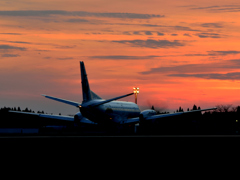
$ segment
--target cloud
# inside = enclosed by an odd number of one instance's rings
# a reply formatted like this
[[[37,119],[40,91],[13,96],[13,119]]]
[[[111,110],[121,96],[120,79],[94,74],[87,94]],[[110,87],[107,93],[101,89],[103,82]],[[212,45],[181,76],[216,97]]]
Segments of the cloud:
[[[20,11],[0,11],[0,16],[25,16],[23,17],[30,16],[43,16],[41,17],[48,16],[56,15],[69,16],[88,17],[97,17],[116,18],[122,18],[137,19],[141,19],[160,18],[165,17],[164,15],[148,14],[129,13],[98,13],[82,11],[72,11],[54,10],[24,10]]]
[[[207,66],[207,68],[205,64],[185,64],[187,65],[182,65],[166,67],[162,67],[152,68],[148,71],[140,72],[140,74],[158,74],[175,73],[173,72],[182,73],[186,73],[184,72],[190,73],[199,72],[199,71],[201,72],[204,68],[207,72],[209,68],[213,69],[211,68],[213,67]]]
[[[0,34],[13,35],[23,35],[20,33],[0,33]]]
[[[240,80],[240,72],[233,72],[229,73],[223,74],[218,73],[202,74],[171,74],[167,76],[178,77],[193,77],[197,78],[210,79],[227,80]]]
[[[225,5],[221,6],[213,6],[197,7],[193,7],[189,9],[191,10],[206,10],[210,12],[220,13],[221,12],[240,12],[240,5]]]
[[[157,35],[160,36],[164,36],[164,33],[158,32],[157,31]]]
[[[200,30],[195,30],[189,27],[181,26],[168,26],[174,28],[175,30],[188,31],[198,31]]]
[[[131,45],[133,47],[141,47],[152,48],[156,49],[159,48],[172,48],[182,46],[186,45],[185,44],[180,42],[177,40],[172,41],[164,40],[156,40],[148,39],[146,40],[125,40],[115,41],[111,41],[114,42],[124,44]]]
[[[33,43],[22,41],[5,41],[8,42],[13,43],[26,44],[31,44]]]
[[[232,50],[228,51],[215,51],[211,50],[213,51],[206,51],[209,53],[205,54],[184,54],[184,56],[220,56],[233,55],[240,54],[240,51],[236,51]]]
[[[145,35],[153,35],[151,31],[145,31]]]
[[[48,56],[46,57],[42,58],[44,59],[51,59],[53,57]]]
[[[2,54],[1,57],[19,57],[21,55],[17,54]]]
[[[67,57],[63,58],[56,58],[59,60],[71,60],[75,58],[72,57]]]
[[[198,36],[200,38],[221,38],[220,34],[216,33],[198,33],[194,35]]]
[[[163,33],[156,31],[132,31],[134,32],[128,31],[124,31],[123,34],[128,35],[144,35],[144,34],[149,36],[150,35],[154,35],[155,34],[159,36],[164,36],[164,33]]]
[[[215,28],[222,28],[223,27],[222,24],[218,23],[205,23],[201,24],[202,27]]]
[[[141,31],[134,31],[133,34],[136,35],[141,35]]]
[[[213,56],[217,56],[222,55],[220,56],[233,55],[240,54],[240,51],[235,51],[231,50],[233,51],[207,51],[208,53],[208,55]]]
[[[127,56],[119,55],[116,55],[112,56],[89,56],[89,58],[94,59],[100,59],[105,60],[107,59],[110,60],[108,59],[113,60],[133,60],[148,59],[152,59],[158,57],[163,57],[161,56]]]
[[[201,31],[199,30],[193,29],[189,27],[185,26],[167,26],[163,25],[149,24],[139,24],[140,26],[153,27],[169,28],[170,28],[174,30],[181,31]]]
[[[24,51],[27,49],[23,47],[12,46],[8,45],[0,45],[0,50],[13,50],[11,49]]]
[[[58,46],[60,45],[56,46],[55,48],[62,49],[69,49],[77,47],[76,45],[68,46],[69,45],[63,46]]]
[[[64,22],[78,23],[82,23],[89,22],[88,20],[84,19],[69,19]]]
[[[184,33],[183,36],[184,36],[193,37],[187,33]]]
[[[123,34],[126,35],[133,35],[128,31],[124,31]]]
[[[217,72],[221,70],[230,70],[239,69],[240,67],[240,59],[236,59],[232,60],[229,60],[216,63],[200,64],[187,64],[174,66],[164,67],[151,68],[150,70],[142,72],[139,72],[139,73],[144,75],[151,74],[170,74],[168,73],[180,74],[183,76],[182,74],[189,74],[193,74],[197,73],[200,74],[208,72]]]

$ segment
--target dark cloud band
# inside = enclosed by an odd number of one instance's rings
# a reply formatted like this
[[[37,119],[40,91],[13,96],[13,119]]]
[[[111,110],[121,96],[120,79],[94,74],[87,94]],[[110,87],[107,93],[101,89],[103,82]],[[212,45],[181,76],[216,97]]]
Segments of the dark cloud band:
[[[0,11],[0,16],[46,16],[57,15],[70,16],[89,17],[97,17],[116,18],[122,18],[139,19],[143,19],[158,18],[165,17],[164,15],[148,14],[129,13],[98,13],[82,11],[71,11],[53,10],[42,10],[38,11],[32,10],[27,10],[23,11]]]
[[[123,44],[127,44],[130,45],[134,47],[138,47],[155,48],[153,49],[160,48],[171,48],[180,46],[184,46],[185,44],[177,40],[172,41],[164,40],[158,40],[148,39],[146,40],[125,40],[115,41],[111,41],[114,42]]]
[[[235,60],[230,60],[216,63],[202,64],[188,64],[169,67],[164,67],[152,68],[148,71],[142,72],[139,73],[143,75],[154,74],[167,74],[167,76],[176,77],[192,77],[208,79],[230,80],[240,80],[240,72],[232,72],[224,74],[218,73],[215,72],[224,71],[237,71],[240,67],[240,59],[233,59]]]
[[[160,56],[128,56],[120,55],[117,55],[113,56],[91,56],[88,58],[93,59],[98,59],[107,60],[105,59],[110,60],[135,60],[148,59],[152,59],[158,57],[162,57]]]
[[[23,47],[12,46],[8,45],[0,45],[0,50],[14,50],[12,49],[17,50],[25,51],[27,49]]]
[[[227,80],[240,80],[240,72],[234,72],[230,73],[222,74],[218,73],[202,74],[171,74],[167,76],[180,77],[193,77],[197,78],[210,79]]]
[[[213,6],[197,7],[193,7],[189,9],[193,10],[206,10],[210,12],[214,12],[218,13],[223,12],[240,12],[240,5],[236,5],[238,4],[234,5],[229,5],[217,6],[219,5]]]

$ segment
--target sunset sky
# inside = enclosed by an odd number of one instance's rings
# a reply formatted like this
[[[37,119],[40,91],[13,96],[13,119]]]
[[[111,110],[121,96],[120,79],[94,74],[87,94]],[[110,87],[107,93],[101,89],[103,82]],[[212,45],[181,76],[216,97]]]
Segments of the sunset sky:
[[[35,111],[42,110],[49,113],[73,114],[77,112],[77,108],[44,98],[41,94],[45,94],[75,101],[82,102],[82,96],[79,61],[84,61],[90,84],[91,90],[103,98],[106,99],[130,93],[136,85],[141,90],[138,99],[138,104],[142,110],[153,105],[158,108],[174,111],[180,106],[184,109],[192,108],[194,104],[203,108],[213,107],[220,104],[231,104],[235,106],[240,105],[240,5],[239,0],[110,0],[12,0],[0,0],[0,107],[13,107],[30,108]],[[134,96],[121,99],[134,102]]]

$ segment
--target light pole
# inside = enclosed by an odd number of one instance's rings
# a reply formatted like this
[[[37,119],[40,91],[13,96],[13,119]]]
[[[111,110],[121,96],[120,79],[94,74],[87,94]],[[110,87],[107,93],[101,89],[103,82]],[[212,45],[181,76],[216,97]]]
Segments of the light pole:
[[[139,87],[135,87],[134,86],[133,91],[135,95],[135,102],[137,105],[137,95],[139,92]]]

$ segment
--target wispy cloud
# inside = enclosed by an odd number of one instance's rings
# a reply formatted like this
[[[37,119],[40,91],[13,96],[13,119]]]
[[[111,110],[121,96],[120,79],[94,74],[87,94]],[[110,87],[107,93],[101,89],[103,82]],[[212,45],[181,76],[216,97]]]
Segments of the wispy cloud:
[[[190,34],[186,33],[184,33],[183,36],[192,37]]]
[[[189,27],[183,26],[168,26],[171,27],[176,30],[185,31],[198,31],[200,30],[196,30]]]
[[[193,77],[197,78],[210,79],[227,80],[240,80],[240,72],[230,72],[232,73],[228,73],[222,74],[218,73],[202,74],[171,74],[167,76],[178,77]]]
[[[61,58],[56,58],[59,60],[71,60],[75,58],[72,57],[65,57]],[[48,59],[49,59],[49,58],[48,57]]]
[[[194,10],[206,10],[210,12],[220,13],[221,12],[240,12],[240,5],[236,4],[235,5],[231,4],[233,5],[227,5],[217,6],[219,5],[213,6],[197,7],[192,7],[189,9]]]
[[[209,53],[207,54],[211,56],[215,56],[222,55],[220,56],[233,55],[240,54],[240,51],[237,51],[232,50],[228,51],[206,51]]]
[[[115,55],[113,56],[89,56],[90,59],[100,59],[105,60],[103,59],[107,60],[105,59],[112,60],[133,60],[148,59],[152,59],[158,57],[163,57],[161,56],[129,56],[119,55]]]
[[[71,49],[77,47],[76,45],[68,46],[70,45],[62,46],[58,46],[60,45],[56,46],[55,48],[62,49]]]
[[[24,44],[33,44],[31,42],[21,41],[4,41],[7,42],[13,43]]]
[[[0,34],[11,35],[23,35],[20,33],[0,33]]]
[[[207,54],[184,54],[184,56],[222,56],[233,55],[240,54],[240,51],[231,50],[227,51],[215,51],[211,50],[213,51],[207,51]]]
[[[185,26],[180,26],[178,25],[174,26],[170,26],[155,24],[139,24],[140,26],[153,27],[168,28],[179,31],[201,31],[197,29],[192,29],[191,27]],[[135,25],[137,25],[136,23]]]
[[[162,48],[173,48],[181,46],[185,46],[185,43],[183,43],[178,40],[171,41],[165,40],[158,40],[148,39],[146,40],[125,40],[115,41],[111,41],[114,42],[124,44],[126,44],[134,47],[138,47],[155,48],[153,49]]]
[[[1,57],[19,57],[21,55],[17,54],[2,54]]]
[[[141,19],[160,18],[165,17],[164,15],[150,14],[131,13],[101,13],[82,11],[72,11],[54,10],[23,10],[21,11],[0,11],[0,16],[42,16],[42,17],[47,16],[57,15],[68,16],[88,17],[97,17],[116,18],[122,18],[137,19]]]
[[[174,66],[162,67],[152,68],[148,71],[140,72],[140,74],[166,74],[170,73],[179,74],[200,73],[205,72],[214,72],[222,70],[227,70],[225,69],[232,70],[239,69],[240,67],[240,59],[236,59],[232,60],[229,60],[216,63],[200,64],[187,64]]]
[[[150,35],[164,36],[164,33],[163,33],[156,31],[124,31],[123,34],[128,35],[145,35],[152,36]]]
[[[215,28],[223,28],[223,25],[220,23],[202,23],[201,25],[202,27]]]
[[[200,38],[221,38],[222,36],[220,34],[216,33],[211,33],[204,32],[200,33],[197,33],[196,36],[198,36]]]
[[[69,19],[64,22],[78,23],[84,23],[89,22],[89,20],[83,19]]]
[[[24,47],[13,46],[7,45],[0,45],[0,50],[19,50],[24,51],[27,49]]]

